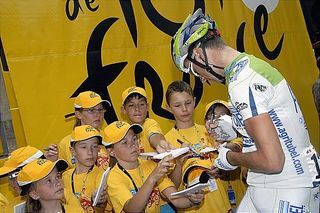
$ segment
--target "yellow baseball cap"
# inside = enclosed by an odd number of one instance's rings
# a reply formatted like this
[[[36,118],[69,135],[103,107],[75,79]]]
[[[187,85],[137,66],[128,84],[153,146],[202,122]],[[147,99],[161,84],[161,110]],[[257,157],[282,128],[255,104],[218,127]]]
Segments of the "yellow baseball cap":
[[[105,127],[103,134],[103,145],[108,146],[112,144],[114,144],[122,140],[130,129],[132,129],[133,130],[135,134],[139,134],[143,130],[142,126],[138,124],[134,124],[130,125],[129,123],[122,121],[116,121]]]
[[[12,152],[7,161],[5,161],[3,167],[0,168],[0,176],[5,175],[27,164],[33,160],[40,158],[43,154],[43,152],[42,152],[36,148],[30,146],[27,146],[19,148],[18,149]]]
[[[77,142],[89,139],[95,137],[97,137],[99,140],[99,144],[101,144],[102,138],[102,136],[98,130],[93,127],[89,125],[83,125],[75,127],[71,135],[71,143],[73,142]]]
[[[51,173],[52,170],[56,167],[58,171],[59,172],[63,171],[68,167],[68,163],[64,160],[60,159],[54,162],[51,161],[46,159],[41,159],[41,158],[32,161],[25,166],[23,168],[19,173],[17,180],[19,186],[23,186],[40,180],[44,178]]]
[[[74,103],[74,107],[78,109],[83,108],[90,108],[95,106],[101,103],[105,103],[111,106],[110,102],[106,100],[102,100],[100,95],[92,91],[84,91],[86,92],[81,92],[76,98]]]
[[[223,105],[227,108],[229,109],[228,102],[221,100],[215,100],[206,105],[205,110],[205,115],[207,115],[208,111],[212,105],[213,106],[215,104],[219,103]]]
[[[122,105],[123,105],[128,96],[134,93],[140,94],[141,95],[147,99],[147,97],[145,89],[144,89],[140,87],[132,86],[134,87],[130,87],[125,90],[122,94]]]
[[[182,179],[184,184],[188,187],[192,186],[198,183],[204,183],[208,181],[210,177],[206,172],[206,171],[211,169],[212,165],[212,163],[208,160],[204,160],[197,158],[190,158],[184,163],[183,167],[182,172],[183,170]]]

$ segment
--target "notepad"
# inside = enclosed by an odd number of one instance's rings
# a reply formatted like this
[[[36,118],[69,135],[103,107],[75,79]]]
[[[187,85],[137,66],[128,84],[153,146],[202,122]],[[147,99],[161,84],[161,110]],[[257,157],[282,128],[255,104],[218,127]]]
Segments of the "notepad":
[[[196,192],[197,191],[201,190],[211,185],[210,184],[209,182],[205,183],[200,183],[193,186],[184,190],[178,191],[170,194],[173,196],[185,196],[189,193],[191,193],[191,194]]]
[[[202,154],[203,154],[211,152],[217,151],[217,149],[212,147],[206,147],[199,152]]]
[[[25,211],[26,206],[26,202],[21,202],[23,203],[20,203],[14,206],[14,213],[24,213]]]
[[[108,167],[104,172],[100,181],[100,182],[95,198],[93,202],[93,206],[96,206],[97,203],[99,198],[101,195],[101,194],[103,191],[106,185],[106,179],[109,173],[110,169],[110,167]]]
[[[167,152],[161,153],[156,155],[151,158],[155,159],[160,160],[167,156],[171,154],[173,157],[174,158],[179,157],[179,156],[184,154],[188,152],[189,151],[189,147],[184,147],[182,148],[174,149]]]

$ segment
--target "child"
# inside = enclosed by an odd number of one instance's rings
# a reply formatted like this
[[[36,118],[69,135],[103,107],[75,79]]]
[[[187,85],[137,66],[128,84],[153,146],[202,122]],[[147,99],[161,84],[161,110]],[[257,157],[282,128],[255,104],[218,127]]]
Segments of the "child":
[[[70,149],[72,154],[75,158],[75,168],[70,169],[66,171],[63,175],[63,179],[65,186],[65,196],[67,204],[73,206],[73,212],[104,212],[106,205],[106,192],[102,193],[99,199],[97,206],[95,208],[92,204],[104,170],[101,168],[96,166],[95,163],[98,157],[99,145],[101,145],[102,137],[98,130],[89,125],[84,125],[80,126],[76,126],[71,136]]]
[[[139,159],[139,139],[137,134],[141,133],[143,129],[139,124],[134,124],[130,125],[125,122],[117,121],[112,123],[104,129],[104,141],[108,142],[103,144],[111,146],[110,156],[115,157],[118,162],[111,170],[107,180],[108,192],[112,204],[116,213],[121,212],[160,212],[160,193],[166,197],[170,202],[178,208],[184,208],[193,207],[200,204],[203,198],[203,194],[199,192],[195,194],[190,194],[186,197],[177,197],[175,198],[170,194],[177,191],[172,182],[166,175],[173,165],[172,160],[172,156],[168,156],[163,159],[157,164],[153,161],[143,160]]]
[[[199,150],[200,150],[208,146],[212,148],[213,144],[208,135],[204,126],[194,123],[193,117],[195,104],[195,100],[192,89],[189,84],[182,81],[173,81],[168,87],[166,94],[166,99],[169,111],[174,115],[176,123],[174,127],[165,136],[167,141],[179,149],[183,144],[188,144],[195,152],[194,157],[204,158],[212,163],[214,159],[213,156],[204,156],[199,154]],[[193,212],[197,211],[202,212],[226,212],[230,211],[231,207],[228,200],[227,194],[220,179],[215,179],[211,184],[208,191],[206,192],[204,201],[202,205],[195,209],[189,209],[184,212]]]
[[[221,173],[221,179],[223,180],[224,186],[228,190],[229,200],[233,207],[236,208],[241,201],[244,195],[246,190],[246,186],[244,182],[241,177],[242,177],[241,172],[241,167],[231,171],[225,171]],[[211,118],[216,119],[224,115],[232,116],[228,107],[228,103],[224,101],[220,100],[215,100],[207,105],[205,108],[205,121],[211,120]],[[242,138],[237,138],[227,142],[226,147],[236,152],[242,152]],[[219,141],[220,143],[224,143],[226,141]]]
[[[63,160],[59,160],[55,162],[50,161],[46,159],[36,159],[28,164],[20,171],[17,179],[18,183],[22,190],[22,194],[27,196],[26,206],[25,213],[36,213],[40,212],[49,213],[66,212],[64,207],[61,201],[63,199],[64,193],[63,183],[61,179],[61,172],[67,168],[68,166],[67,162]]]
[[[160,153],[168,150],[172,147],[166,142],[160,127],[158,123],[154,120],[147,117],[149,107],[147,101],[147,97],[146,92],[142,87],[130,87],[125,90],[122,94],[122,103],[121,112],[125,115],[131,124],[139,124],[143,126],[143,131],[141,134],[140,148],[140,152],[152,152],[156,151]]]
[[[74,114],[76,118],[76,123],[75,121],[74,127],[82,125],[90,125],[95,128],[99,130],[103,123],[104,118],[104,114],[108,106],[110,106],[110,102],[106,100],[102,100],[100,96],[96,93],[91,91],[81,92],[75,99],[74,104],[75,111]],[[70,140],[71,136],[67,135],[62,139],[58,145],[52,144],[48,147],[48,151],[45,153],[46,157],[52,155],[57,159],[59,154],[59,159],[64,159],[69,163],[70,168],[74,168],[75,164],[75,160],[70,151]],[[97,161],[96,163],[98,167],[102,167],[104,169],[108,168],[109,164],[109,154],[107,150],[101,145],[98,155]]]
[[[43,157],[43,153],[39,150],[36,148],[30,146],[26,146],[17,149],[11,153],[7,161],[5,161],[3,166],[0,169],[0,177],[7,175],[8,177],[9,184],[12,188],[15,194],[15,197],[6,205],[5,212],[14,212],[14,208],[15,206],[25,202],[26,198],[24,196],[20,196],[21,194],[21,189],[18,184],[17,180],[17,176],[19,172],[25,165],[33,160]]]

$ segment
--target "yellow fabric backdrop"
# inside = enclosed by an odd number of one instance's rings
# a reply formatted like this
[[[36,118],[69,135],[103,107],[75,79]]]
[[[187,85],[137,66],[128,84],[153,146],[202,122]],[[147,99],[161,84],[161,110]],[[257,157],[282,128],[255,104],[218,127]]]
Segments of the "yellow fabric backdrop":
[[[63,116],[73,111],[73,98],[81,91],[89,89],[94,90],[104,97],[110,99],[113,107],[106,116],[108,123],[117,118],[120,119],[121,92],[128,87],[134,85],[145,86],[150,104],[150,117],[158,120],[165,132],[171,128],[173,124],[167,111],[163,94],[172,80],[183,79],[183,74],[178,72],[171,59],[170,44],[172,34],[188,15],[197,7],[201,7],[216,20],[223,37],[231,46],[265,59],[279,69],[289,82],[298,99],[301,108],[304,114],[313,144],[319,149],[319,125],[310,87],[317,77],[318,72],[307,33],[299,1],[295,0],[286,1],[270,0],[266,6],[269,13],[263,13],[265,7],[261,6],[257,10],[248,6],[247,0],[239,1],[220,0],[212,1],[171,0],[151,1],[121,1],[95,0],[90,3],[86,0],[42,1],[20,0],[0,1],[0,33],[2,45],[1,66],[5,80],[11,106],[14,110],[13,122],[19,145],[28,144],[42,149],[51,143],[56,143],[71,131],[74,119],[65,120]],[[214,99],[226,99],[226,88],[222,85],[203,85],[191,76],[190,81],[196,92],[198,104],[196,110],[195,121],[202,124],[205,105]],[[188,81],[188,76],[184,74],[184,79]],[[270,9],[270,3],[276,7]],[[256,3],[265,1],[251,1]]]

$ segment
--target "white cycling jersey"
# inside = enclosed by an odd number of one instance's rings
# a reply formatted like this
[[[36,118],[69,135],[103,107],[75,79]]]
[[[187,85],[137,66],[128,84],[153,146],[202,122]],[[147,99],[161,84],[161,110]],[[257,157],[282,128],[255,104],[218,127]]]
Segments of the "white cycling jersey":
[[[269,114],[278,133],[279,138],[285,157],[285,164],[282,172],[278,174],[266,174],[249,170],[247,180],[248,184],[257,187],[282,188],[287,188],[314,187],[319,185],[320,181],[320,171],[319,167],[320,163],[319,156],[311,144],[305,122],[297,101],[287,82],[279,72],[268,63],[251,55],[242,52],[225,70],[225,73],[231,107],[233,125],[243,137],[243,152],[251,152],[256,150],[255,142],[250,137],[245,130],[244,125],[244,120],[265,113]]]

